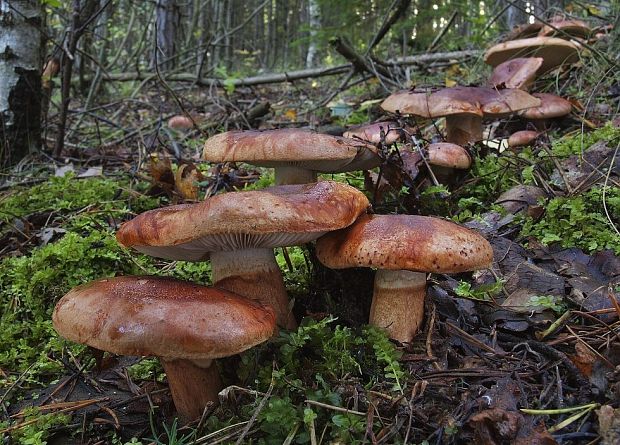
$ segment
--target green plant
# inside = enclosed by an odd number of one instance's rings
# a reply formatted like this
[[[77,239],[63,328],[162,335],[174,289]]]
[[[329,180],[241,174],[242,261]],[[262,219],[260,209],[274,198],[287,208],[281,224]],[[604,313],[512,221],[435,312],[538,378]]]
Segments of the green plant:
[[[24,426],[19,427],[11,432],[11,438],[17,443],[21,445],[43,445],[48,444],[46,440],[49,435],[49,430],[54,427],[68,424],[70,420],[70,415],[59,413],[42,413],[38,407],[28,407],[23,410],[23,421]],[[0,430],[9,426],[8,422],[0,422]]]
[[[557,197],[551,200],[547,204],[545,213],[541,219],[526,218],[521,231],[521,236],[531,236],[536,238],[545,245],[558,242],[562,247],[578,247],[590,252],[606,249],[612,249],[616,254],[620,254],[620,238],[615,230],[620,226],[620,187],[609,187],[606,192],[605,201],[609,214],[605,214],[603,204],[603,188],[594,188],[582,195],[571,197]]]
[[[545,309],[549,309],[558,314],[562,314],[567,310],[567,306],[563,301],[561,297],[550,295],[545,295],[543,296],[532,296],[529,300],[527,306],[531,306],[533,308]]]
[[[504,283],[501,279],[492,283],[480,285],[475,288],[472,287],[471,283],[463,281],[460,281],[455,289],[455,293],[460,297],[472,299],[474,300],[489,301],[502,290]]]

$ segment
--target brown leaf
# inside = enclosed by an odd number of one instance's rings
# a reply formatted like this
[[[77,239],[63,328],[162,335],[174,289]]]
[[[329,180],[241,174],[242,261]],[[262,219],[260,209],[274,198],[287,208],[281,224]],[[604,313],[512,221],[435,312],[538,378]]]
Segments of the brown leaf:
[[[175,174],[175,188],[184,201],[194,201],[198,200],[198,195],[199,187],[198,183],[204,180],[204,177],[194,164],[190,163],[180,164]]]

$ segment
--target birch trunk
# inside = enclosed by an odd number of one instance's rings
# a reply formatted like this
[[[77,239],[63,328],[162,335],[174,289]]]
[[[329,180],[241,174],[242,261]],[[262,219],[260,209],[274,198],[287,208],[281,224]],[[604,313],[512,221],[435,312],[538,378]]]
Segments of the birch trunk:
[[[309,33],[310,35],[309,44],[306,59],[306,68],[313,68],[316,56],[318,44],[318,33],[320,26],[320,12],[318,0],[309,0],[308,3],[309,23],[310,29]]]
[[[0,0],[0,165],[14,164],[30,152],[40,148],[41,80],[41,38],[40,29],[43,17],[39,0]]]

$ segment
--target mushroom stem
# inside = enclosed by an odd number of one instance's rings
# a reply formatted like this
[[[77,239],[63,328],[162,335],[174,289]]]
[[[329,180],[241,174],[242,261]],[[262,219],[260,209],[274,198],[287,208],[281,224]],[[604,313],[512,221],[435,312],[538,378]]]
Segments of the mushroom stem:
[[[446,116],[447,141],[455,144],[462,145],[483,140],[482,127],[482,117],[470,114],[456,114],[452,115]]]
[[[275,184],[279,185],[302,184],[313,183],[317,181],[317,175],[316,171],[294,166],[279,166],[275,168]]]
[[[373,297],[371,306],[369,324],[385,329],[390,337],[401,342],[410,342],[418,331],[423,322],[424,312],[424,301],[426,290],[426,274],[422,273],[403,270],[380,270],[376,272]]]
[[[209,402],[218,403],[218,394],[223,386],[217,369],[212,360],[205,360],[195,361],[184,359],[169,360],[162,358],[160,360],[165,371],[169,384],[175,406],[180,419],[184,422],[194,420],[200,417]]]
[[[212,275],[214,286],[260,302],[273,308],[276,314],[276,320],[278,325],[287,329],[296,329],[297,324],[289,308],[289,301],[281,272],[277,263],[272,249],[244,249],[240,250],[216,252],[211,253]]]

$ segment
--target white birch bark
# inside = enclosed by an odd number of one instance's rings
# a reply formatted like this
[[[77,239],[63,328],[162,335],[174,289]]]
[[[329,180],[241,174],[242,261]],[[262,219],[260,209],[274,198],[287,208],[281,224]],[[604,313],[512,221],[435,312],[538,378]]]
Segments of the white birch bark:
[[[318,0],[308,0],[308,7],[310,32],[310,37],[308,49],[306,56],[306,68],[313,68],[316,56],[318,44],[318,33],[320,26],[320,12]]]
[[[40,99],[41,35],[39,30],[42,23],[42,11],[39,0],[0,0],[0,145],[0,164],[11,163],[22,157],[32,149],[37,149],[40,142]]]

